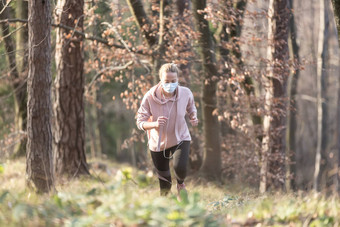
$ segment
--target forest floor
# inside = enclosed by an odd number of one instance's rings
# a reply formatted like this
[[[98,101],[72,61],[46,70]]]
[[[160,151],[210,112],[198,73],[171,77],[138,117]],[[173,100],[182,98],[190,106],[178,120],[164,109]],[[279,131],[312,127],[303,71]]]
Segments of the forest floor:
[[[0,226],[139,226],[288,226],[339,226],[340,220],[340,200],[337,196],[326,197],[321,194],[307,193],[294,194],[280,193],[260,195],[256,192],[245,187],[220,185],[211,183],[198,183],[192,179],[187,182],[188,194],[183,193],[181,203],[176,198],[176,188],[172,187],[172,194],[166,197],[159,197],[157,178],[150,172],[142,172],[125,165],[103,161],[92,161],[91,170],[92,177],[77,178],[61,182],[56,185],[56,192],[43,195],[39,195],[25,188],[25,159],[0,163]]]

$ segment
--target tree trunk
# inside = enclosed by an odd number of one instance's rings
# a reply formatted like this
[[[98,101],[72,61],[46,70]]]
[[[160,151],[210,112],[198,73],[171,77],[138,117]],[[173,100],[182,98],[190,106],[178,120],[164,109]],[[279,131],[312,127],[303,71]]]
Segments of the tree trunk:
[[[127,0],[127,3],[130,9],[131,14],[135,17],[135,20],[140,29],[141,32],[145,38],[146,42],[147,42],[149,47],[154,51],[155,47],[156,46],[157,46],[159,40],[158,40],[156,35],[155,35],[153,30],[151,30],[152,24],[152,23],[146,13],[143,4],[141,0]],[[153,73],[152,71],[153,77],[153,84],[157,84],[158,80],[159,80],[158,77],[157,70],[160,66],[161,63],[159,58],[153,53],[152,57],[153,67]],[[157,49],[156,53],[159,50]]]
[[[201,167],[202,163],[202,152],[200,144],[201,144],[200,133],[198,128],[193,128],[190,131],[192,139],[190,148],[189,163],[189,169],[196,171]],[[195,25],[190,21],[190,22],[185,18],[190,9],[190,0],[176,0],[176,3],[178,16],[176,19],[176,25],[178,24],[179,27],[184,24],[188,26],[193,30]],[[191,81],[192,81],[191,76],[192,75],[191,70],[193,59],[189,57],[187,62],[179,65],[180,70],[182,79],[181,84],[190,88],[192,86]],[[189,39],[188,39],[184,45],[184,50],[180,50],[180,57],[187,52],[193,52],[194,50]]]
[[[77,34],[69,33],[62,28],[58,28],[56,42],[56,56],[57,74],[55,84],[55,104],[54,108],[55,118],[55,127],[54,136],[55,172],[57,176],[66,175],[70,177],[85,174],[89,174],[88,166],[86,161],[85,150],[85,125],[84,100],[83,96],[84,92],[84,82],[83,67],[84,63],[83,50],[83,37]],[[84,1],[58,0],[57,8],[61,9],[57,11],[56,22],[72,27],[83,32],[83,13]]]
[[[90,125],[89,134],[90,134],[91,150],[92,157],[102,157],[102,141],[100,129],[99,124],[99,120],[101,115],[101,110],[97,107],[96,103],[99,102],[100,98],[100,90],[101,85],[96,83],[91,89],[92,89],[91,93],[93,94],[93,99],[95,103],[96,104],[93,104],[89,103],[89,118],[88,116],[89,121],[87,125]],[[100,32],[98,28],[99,25],[100,27],[100,22],[98,18],[96,18],[93,24],[93,36],[100,37]],[[98,50],[98,42],[97,44],[97,48],[94,48],[93,51],[94,61],[98,61],[100,66],[101,64],[101,60],[97,50]],[[94,7],[96,3],[93,0],[92,4],[92,7]],[[117,7],[117,11],[119,8],[119,2],[116,2]]]
[[[241,13],[240,14],[235,27],[231,30],[230,39],[233,39],[235,44],[232,46],[236,46],[235,47],[232,52],[235,57],[237,57],[239,67],[243,67],[244,61],[243,63],[242,57],[241,48],[239,44],[236,44],[238,41],[241,35],[242,25],[243,25],[242,20],[244,18],[244,14],[246,10],[246,7],[248,0],[239,0],[236,5],[236,7],[237,11]],[[245,74],[245,79],[242,83],[242,87],[245,89],[246,93],[248,96],[249,103],[249,107],[252,109],[256,108],[250,99],[251,94],[252,95],[256,96],[256,93],[253,80],[250,76],[246,75]],[[251,117],[252,123],[255,127],[261,125],[262,123],[262,117],[256,114],[252,114]],[[258,143],[259,142],[262,142],[262,136],[258,135],[256,139]],[[238,39],[234,39],[234,37],[237,37]]]
[[[187,9],[189,9],[189,0],[176,0],[177,10],[178,14],[180,18],[183,18],[184,11]]]
[[[242,20],[244,17],[247,1],[245,0],[240,0],[235,4],[229,0],[224,0],[222,7],[233,7],[235,12],[236,12],[234,24],[230,25],[226,24],[227,23],[223,24],[219,37],[222,43],[219,52],[224,61],[229,65],[233,65],[237,67],[242,70],[244,65],[242,57],[241,49],[239,43],[242,27]],[[245,80],[241,84],[247,95],[248,95],[249,109],[253,109],[256,108],[250,99],[250,95],[256,95],[254,85],[252,78],[245,74]],[[254,126],[262,124],[262,118],[255,114],[251,114],[251,119]],[[222,134],[223,136],[227,134],[230,129],[225,122],[221,122]],[[228,79],[231,73],[231,69],[224,69],[223,75],[228,75]],[[231,51],[230,49],[225,47],[227,43],[232,43]],[[262,141],[262,137],[260,134],[256,139],[260,142]],[[221,97],[222,101],[226,97]],[[227,30],[230,30],[228,35]],[[221,92],[225,92],[226,88],[225,89]]]
[[[324,174],[326,163],[325,164],[326,158],[324,154],[325,150],[323,149],[325,142],[323,139],[325,128],[325,105],[323,100],[324,80],[325,75],[324,74],[324,69],[325,39],[325,34],[326,30],[325,21],[325,0],[320,0],[320,17],[319,24],[320,22],[319,31],[318,43],[317,62],[317,140],[316,149],[315,166],[313,182],[313,189],[316,191],[321,191],[322,187],[321,179]]]
[[[204,75],[203,82],[202,107],[203,111],[203,118],[204,148],[204,152],[203,163],[201,169],[204,175],[209,179],[220,179],[221,173],[221,162],[220,139],[220,135],[219,124],[217,118],[213,113],[217,107],[216,88],[216,81],[218,78],[218,73],[216,67],[216,61],[214,51],[213,42],[209,28],[208,22],[204,17],[204,13],[197,12],[206,8],[206,0],[192,0],[194,17],[195,19],[196,29],[200,34],[199,39],[200,53],[203,64]]]
[[[266,113],[263,120],[263,133],[262,146],[261,157],[260,180],[260,185],[259,189],[260,193],[264,193],[267,189],[268,179],[268,157],[271,152],[271,142],[270,138],[271,124],[271,117],[273,93],[273,86],[271,78],[273,77],[273,72],[269,64],[268,69],[268,78],[264,78],[265,80],[264,89],[265,87],[265,104],[264,108]],[[274,0],[270,0],[268,10],[268,38],[267,59],[270,65],[273,61],[273,48],[274,32],[273,30],[274,24],[273,20],[275,11],[274,10]]]
[[[292,189],[295,190],[296,188],[295,177],[296,179],[296,149],[295,145],[296,129],[296,115],[297,109],[296,101],[297,87],[297,83],[299,76],[300,59],[299,56],[299,47],[297,43],[296,36],[296,26],[293,12],[290,17],[290,47],[291,59],[297,64],[294,72],[290,76],[288,83],[288,89],[287,87],[288,96],[287,121],[286,140],[286,190],[289,191]],[[290,0],[291,13],[293,10],[293,0]]]
[[[338,98],[337,113],[337,117],[336,122],[338,127],[337,128],[336,133],[336,137],[338,145],[337,149],[337,153],[335,153],[337,159],[335,175],[334,173],[335,190],[340,194],[340,126],[339,128],[340,122],[340,83],[338,83],[338,92],[337,96]]]
[[[20,83],[22,86],[16,88],[15,108],[16,130],[22,131],[26,131],[27,125],[27,85],[28,61],[28,50],[27,46],[28,42],[28,28],[26,24],[17,32],[16,43],[16,49],[18,52],[16,60],[17,64],[17,68],[20,76]],[[17,0],[16,5],[16,18],[27,19],[28,17],[28,2],[23,0]],[[26,149],[27,139],[25,136],[16,146],[14,152],[15,157],[21,157],[26,155]],[[21,26],[18,23],[17,26]]]
[[[26,69],[28,62],[28,50],[27,46],[28,42],[28,30],[27,25],[23,25],[21,29],[17,31],[16,38],[16,49],[18,50],[17,55],[17,66],[20,72],[22,72],[22,73],[26,71],[26,77],[27,75],[27,67]],[[16,13],[16,18],[23,19],[28,19],[28,2],[24,0],[17,0],[15,9]],[[22,23],[17,23],[17,27],[21,27]]]
[[[335,13],[336,23],[338,31],[338,36],[340,41],[340,32],[339,34],[340,28],[340,0],[332,0],[333,4],[334,11]]]
[[[8,58],[12,80],[12,86],[14,90],[14,97],[15,119],[15,127],[16,131],[21,132],[25,132],[27,128],[27,84],[26,80],[27,76],[27,58],[26,51],[23,59],[23,63],[25,68],[22,73],[19,73],[20,68],[18,66],[17,60],[15,56],[16,52],[14,43],[10,34],[10,29],[8,23],[2,23],[1,26],[2,34],[4,38],[6,51]],[[24,156],[26,153],[26,148],[27,140],[24,136],[17,145],[16,145],[12,156],[14,157]],[[9,7],[0,14],[0,19],[4,20],[10,18],[9,11]],[[23,31],[27,32],[27,28],[25,27],[17,32],[21,31],[23,35],[23,38],[26,37],[25,42],[28,43],[27,36]],[[21,48],[27,49],[26,46]],[[20,136],[23,133],[19,133]],[[0,6],[0,11],[2,8]]]
[[[153,84],[157,84],[159,80],[158,71],[160,67],[164,62],[164,58],[165,54],[166,46],[165,40],[163,38],[166,33],[167,29],[165,25],[165,20],[170,14],[170,8],[171,0],[163,0],[159,1],[159,6],[160,10],[159,15],[159,35],[155,34],[155,31],[151,30],[152,24],[149,19],[144,9],[143,4],[141,0],[127,0],[130,10],[132,14],[135,18],[135,20],[139,27],[149,46],[153,51],[152,57],[153,67]],[[150,4],[155,4],[154,2]]]
[[[272,182],[275,189],[279,189],[277,188],[283,189],[285,178],[285,143],[287,99],[287,83],[289,76],[289,51],[288,44],[289,22],[289,0],[280,0],[275,2],[275,26],[274,41],[275,49],[273,57],[275,61],[274,66],[274,74],[273,83],[275,103],[274,107],[277,113],[273,115],[273,134],[272,134],[274,143],[272,156],[274,160],[270,162],[270,171],[273,176]]]
[[[50,1],[29,1],[29,20],[28,24],[29,30],[29,63],[28,86],[28,123],[27,132],[28,136],[27,147],[27,157],[26,164],[27,184],[39,192],[48,192],[52,189],[54,189],[53,172],[52,147],[51,113],[52,113],[51,100],[51,54],[51,12]]]
[[[240,37],[241,33],[242,26],[241,21],[243,17],[245,11],[246,1],[241,0],[234,4],[234,2],[230,0],[225,0],[220,2],[219,6],[223,14],[228,15],[232,13],[234,18],[234,23],[220,22],[217,31],[214,35],[218,48],[217,62],[220,62],[220,64],[225,65],[232,66],[233,69],[242,69],[243,67],[242,55],[238,41]],[[231,67],[223,67],[223,80],[217,85],[218,89],[217,94],[219,94],[217,97],[217,103],[219,111],[222,113],[231,108],[232,104],[232,95],[225,95],[231,92],[228,91],[231,87],[225,83],[227,80],[232,77],[231,72]],[[231,128],[229,124],[229,120],[220,121],[220,127],[222,140],[227,139],[230,135],[235,134],[235,131]],[[227,180],[231,181],[235,178],[234,170],[230,170]],[[230,151],[226,150],[224,151],[228,157]],[[245,86],[246,90],[251,86]],[[248,77],[245,81],[249,82]]]
[[[90,125],[89,131],[90,143],[91,154],[92,158],[96,158],[97,157],[101,158],[102,156],[102,149],[100,137],[99,120],[99,113],[97,105],[96,104],[89,104],[89,110],[88,125]],[[92,94],[93,98],[97,103],[98,97],[98,92],[96,86],[92,86]]]
[[[339,89],[340,76],[339,78],[339,47],[336,24],[334,14],[332,10],[332,4],[330,0],[326,0],[325,3],[325,28],[324,35],[325,33],[324,55],[324,62],[323,71],[325,71],[324,78],[322,99],[324,107],[323,119],[322,150],[322,156],[325,161],[321,161],[324,166],[322,177],[322,185],[327,193],[331,194],[333,193],[337,193],[338,187],[338,170],[339,170],[337,153],[339,148],[339,141],[337,135],[338,124],[336,124],[338,117],[337,107],[339,103],[337,94]]]
[[[336,189],[340,194],[340,129],[339,125],[340,121],[340,102],[339,104],[340,96],[340,90],[339,81],[338,83],[338,96],[337,121],[336,119],[337,124],[336,125],[338,126],[336,131],[337,135],[337,148],[338,152],[336,155],[337,160],[338,160],[336,169],[335,173],[336,172],[334,179]],[[340,0],[333,0],[333,5],[335,17],[336,25],[337,26],[338,38],[339,44],[340,42]]]
[[[159,80],[159,76],[158,71],[160,69],[161,65],[165,63],[164,59],[167,43],[165,39],[164,38],[168,30],[166,25],[165,27],[165,25],[169,18],[170,13],[169,6],[171,2],[168,0],[160,0],[159,9],[160,7],[159,18],[159,33],[157,46],[153,49],[155,49],[153,55],[153,68],[154,80],[154,84],[157,84]]]
[[[266,114],[264,118],[264,124],[263,128],[264,132],[264,137],[262,143],[262,155],[260,189],[261,194],[266,191],[268,186],[270,185],[277,189],[282,188],[285,177],[285,161],[285,127],[286,95],[286,87],[288,76],[288,23],[289,19],[288,0],[283,0],[275,1],[271,0],[269,4],[268,31],[268,38],[269,42],[267,55],[269,64],[268,73],[265,86],[266,91],[265,102],[265,108]]]
[[[130,9],[130,11],[135,18],[135,20],[139,27],[149,46],[150,47],[151,47],[157,43],[157,37],[153,35],[153,31],[151,29],[152,25],[144,9],[144,8],[143,4],[141,0],[127,0],[127,3]]]

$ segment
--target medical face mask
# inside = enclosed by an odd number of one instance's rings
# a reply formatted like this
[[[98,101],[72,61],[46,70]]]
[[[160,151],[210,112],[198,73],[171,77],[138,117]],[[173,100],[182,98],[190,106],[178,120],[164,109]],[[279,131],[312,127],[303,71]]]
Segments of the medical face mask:
[[[177,87],[178,86],[178,82],[172,83],[164,83],[163,81],[162,86],[165,92],[169,93],[173,93]]]

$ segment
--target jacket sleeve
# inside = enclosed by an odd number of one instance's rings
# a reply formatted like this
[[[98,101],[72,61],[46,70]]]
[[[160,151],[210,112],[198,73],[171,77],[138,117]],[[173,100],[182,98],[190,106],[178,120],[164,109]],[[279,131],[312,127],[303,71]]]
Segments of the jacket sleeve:
[[[152,114],[151,114],[149,101],[148,98],[147,99],[149,93],[147,93],[143,98],[143,99],[139,108],[137,112],[137,122],[136,120],[137,128],[144,131],[143,124],[148,121]]]
[[[194,119],[197,118],[197,110],[195,104],[194,97],[191,91],[189,89],[189,98],[188,103],[186,109],[186,111],[190,119]]]

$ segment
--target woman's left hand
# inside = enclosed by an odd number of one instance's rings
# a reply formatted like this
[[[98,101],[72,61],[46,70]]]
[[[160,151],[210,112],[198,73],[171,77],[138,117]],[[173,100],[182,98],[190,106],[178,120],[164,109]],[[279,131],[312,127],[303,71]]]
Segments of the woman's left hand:
[[[198,119],[196,118],[192,119],[190,119],[190,122],[192,126],[197,126],[198,124]]]

